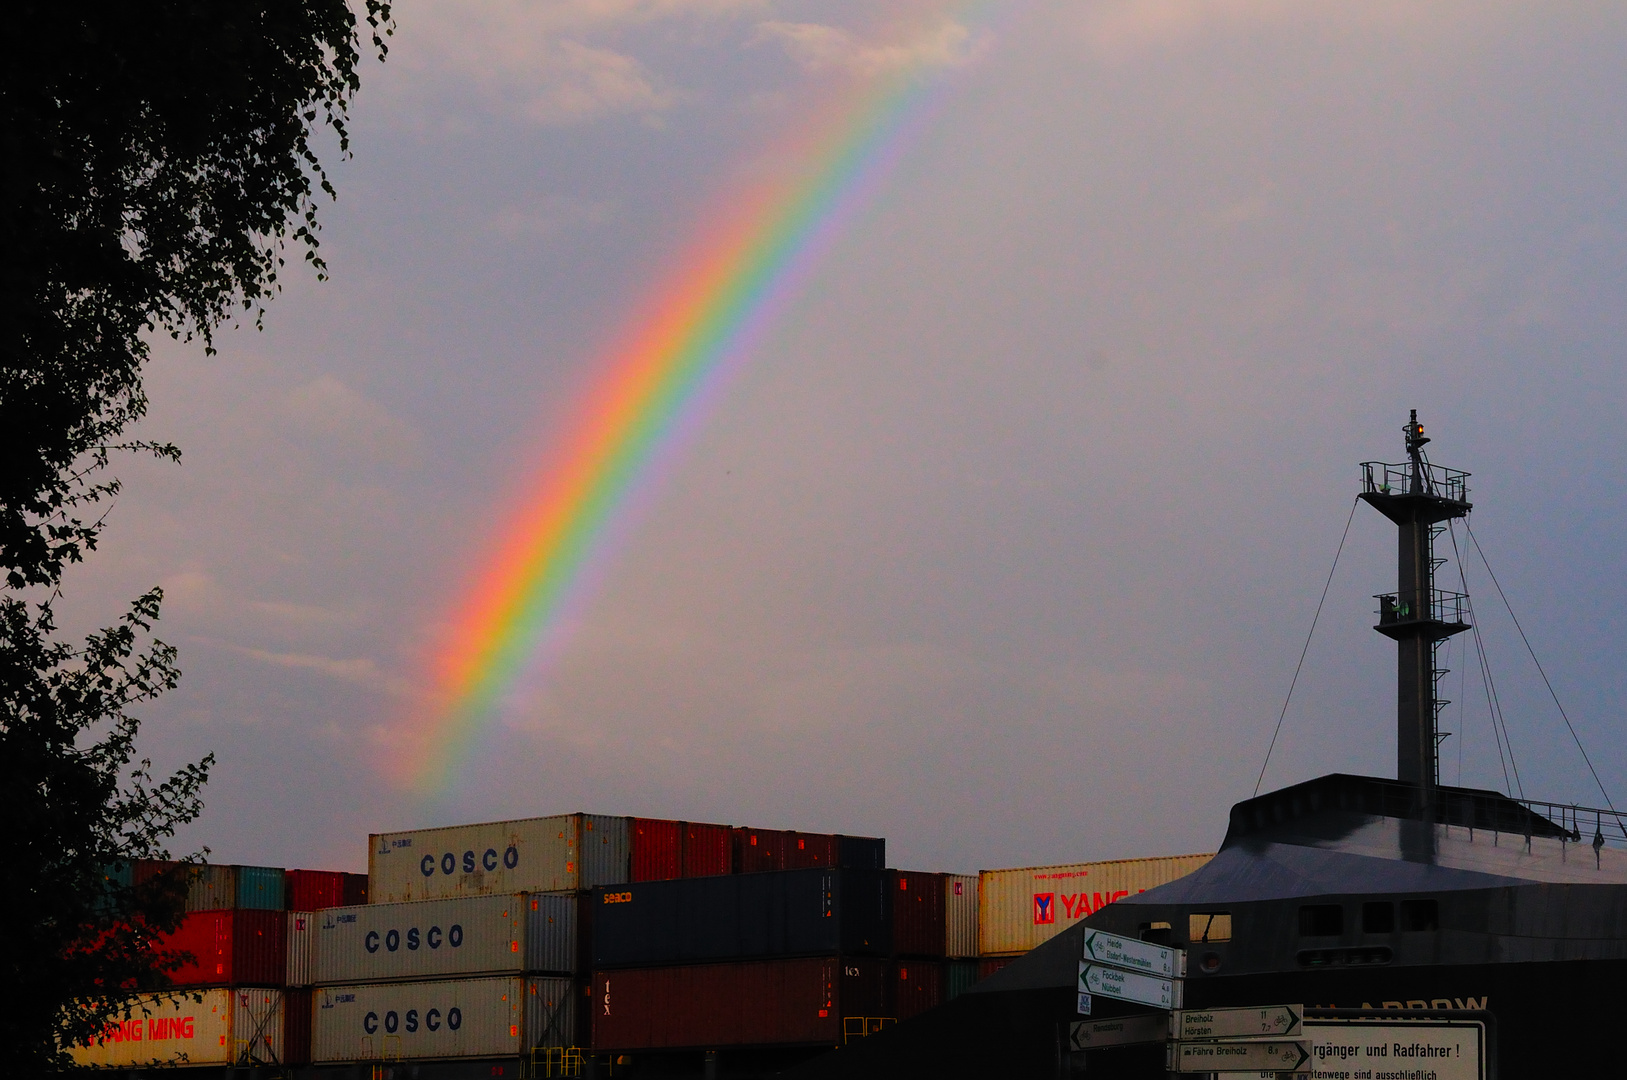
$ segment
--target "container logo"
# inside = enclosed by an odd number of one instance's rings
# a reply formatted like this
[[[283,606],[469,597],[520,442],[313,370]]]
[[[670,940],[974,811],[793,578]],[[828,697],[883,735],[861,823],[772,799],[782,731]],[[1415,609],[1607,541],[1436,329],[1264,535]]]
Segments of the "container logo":
[[[453,924],[444,933],[438,925],[432,925],[424,934],[416,927],[409,927],[404,937],[398,929],[390,928],[381,936],[377,930],[371,930],[364,936],[364,946],[369,953],[377,953],[381,945],[390,953],[398,952],[404,941],[408,951],[417,951],[422,943],[433,950],[441,947],[443,941],[454,949],[461,946],[464,934],[461,924]]]
[[[1077,894],[1061,894],[1066,918],[1075,919],[1083,918],[1128,895],[1127,891],[1121,890],[1114,892],[1087,894],[1082,892]]]
[[[433,877],[438,867],[442,874],[449,875],[459,872],[460,864],[463,873],[475,873],[477,866],[488,872],[496,871],[500,856],[495,848],[488,848],[478,858],[473,850],[465,851],[460,858],[455,852],[444,852],[438,860],[433,854],[426,854],[420,861],[420,873],[427,878]],[[501,865],[510,870],[517,868],[519,860],[517,846],[510,844],[501,854]]]
[[[387,1034],[393,1034],[404,1027],[406,1033],[416,1033],[421,1025],[432,1032],[439,1030],[443,1024],[452,1031],[460,1029],[463,1017],[459,1008],[453,1007],[444,1014],[438,1008],[430,1008],[423,1013],[421,1022],[419,1009],[408,1009],[403,1013],[388,1009],[381,1019],[377,1012],[369,1011],[362,1020],[363,1030],[369,1035],[375,1034],[382,1025]]]
[[[159,1041],[177,1039],[193,1039],[195,1035],[195,1020],[193,1016],[147,1018],[144,1026],[142,1018],[127,1019],[107,1024],[97,1042],[104,1043],[110,1042]]]
[[[1033,894],[1033,920],[1036,925],[1055,924],[1055,893],[1050,893]]]
[[[619,892],[605,892],[603,903],[608,904],[629,903],[633,901],[633,893],[630,891],[623,891]]]

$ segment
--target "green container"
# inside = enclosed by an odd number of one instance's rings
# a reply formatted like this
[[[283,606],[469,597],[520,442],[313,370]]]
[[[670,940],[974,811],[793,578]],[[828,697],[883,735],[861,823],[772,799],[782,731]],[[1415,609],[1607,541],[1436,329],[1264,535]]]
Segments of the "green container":
[[[285,870],[281,868],[242,866],[236,866],[235,871],[235,906],[240,909],[285,910]]]
[[[133,885],[133,867],[128,861],[103,865],[97,892],[96,905],[97,909],[104,912],[114,910],[120,893]]]
[[[952,1000],[969,989],[977,980],[978,963],[973,960],[950,960],[946,966],[946,1000]]]

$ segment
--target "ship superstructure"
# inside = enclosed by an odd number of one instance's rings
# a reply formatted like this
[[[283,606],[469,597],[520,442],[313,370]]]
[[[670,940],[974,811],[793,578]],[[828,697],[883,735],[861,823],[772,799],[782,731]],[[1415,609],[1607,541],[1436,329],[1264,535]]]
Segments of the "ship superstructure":
[[[1189,1008],[1293,1003],[1315,1008],[1474,1013],[1488,1018],[1492,1037],[1489,1077],[1606,1076],[1624,1071],[1613,1026],[1627,997],[1627,839],[1622,816],[1608,810],[1520,800],[1492,791],[1441,785],[1438,769],[1440,642],[1469,628],[1467,597],[1436,588],[1434,540],[1446,523],[1469,514],[1468,474],[1432,465],[1423,451],[1428,441],[1414,411],[1406,427],[1406,459],[1399,464],[1363,463],[1359,496],[1399,527],[1397,589],[1379,596],[1376,630],[1397,642],[1397,778],[1332,774],[1243,801],[1233,806],[1221,850],[1206,866],[1182,879],[1115,902],[973,988],[972,992],[849,1056],[830,1076],[1069,1076],[1070,1056],[1059,1034],[1077,1017],[1075,992],[1081,945],[1088,927],[1180,947],[1189,955],[1184,1002]],[[1163,1058],[1152,1050],[1091,1059],[1091,1076],[1163,1077]],[[1108,1002],[1095,1015],[1133,1012],[1137,1007]]]

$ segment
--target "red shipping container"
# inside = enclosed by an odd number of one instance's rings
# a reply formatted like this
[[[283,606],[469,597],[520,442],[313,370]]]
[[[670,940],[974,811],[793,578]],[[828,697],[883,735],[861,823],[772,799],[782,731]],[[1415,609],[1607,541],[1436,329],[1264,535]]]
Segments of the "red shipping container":
[[[846,1018],[884,1016],[886,989],[886,962],[868,958],[808,958],[802,959],[680,966],[594,973],[592,1045],[595,1051],[623,1051],[662,1048],[716,1048],[779,1045],[840,1045]]]
[[[299,911],[313,911],[330,907],[346,906],[345,891],[345,874],[337,871],[303,870],[288,870],[285,879],[288,910]]]
[[[283,1065],[300,1066],[309,1064],[311,1059],[311,1040],[313,1016],[313,992],[309,989],[291,989],[284,990],[283,1009],[284,1036],[283,1041]]]
[[[991,976],[1020,957],[997,957],[995,958],[986,958],[978,960],[977,979],[981,981]]]
[[[836,866],[839,861],[839,837],[831,834],[818,834],[791,832],[786,834],[784,869],[798,869]]]
[[[157,948],[191,953],[193,959],[170,975],[176,986],[282,986],[286,980],[286,912],[269,910],[239,909],[231,910],[189,912],[174,933],[160,938]]]
[[[893,992],[893,1009],[898,1020],[907,1020],[941,1004],[944,999],[946,974],[945,965],[940,961],[911,959],[897,961]]]
[[[366,874],[344,873],[344,891],[343,906],[356,906],[369,902],[369,880]]]
[[[941,873],[890,871],[893,927],[893,950],[895,955],[940,958],[946,954],[945,902],[945,878]]]
[[[739,828],[734,831],[735,873],[765,872],[785,869],[785,850],[786,834],[780,831]]]
[[[683,877],[721,876],[734,872],[735,866],[733,855],[733,831],[729,826],[694,823],[686,823],[683,856]]]
[[[669,820],[633,818],[630,829],[631,867],[630,880],[634,882],[670,880],[683,876],[683,864],[682,851],[684,831],[682,822]]]

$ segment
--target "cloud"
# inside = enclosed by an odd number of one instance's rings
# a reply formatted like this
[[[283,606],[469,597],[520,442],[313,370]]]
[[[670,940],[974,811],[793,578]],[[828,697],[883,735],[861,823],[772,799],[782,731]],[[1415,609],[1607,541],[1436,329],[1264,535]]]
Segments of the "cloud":
[[[966,27],[953,21],[945,22],[932,31],[904,42],[889,44],[874,44],[863,41],[847,30],[822,24],[767,21],[757,25],[757,40],[778,42],[788,55],[807,70],[816,72],[840,70],[862,75],[874,75],[917,68],[953,66],[967,62],[975,52],[973,36]]]
[[[419,436],[411,426],[378,403],[354,390],[331,374],[323,374],[288,391],[281,411],[302,439],[318,438],[330,449],[372,461],[413,459],[420,450]]]
[[[528,95],[522,110],[532,119],[543,124],[573,123],[606,114],[642,114],[648,116],[665,110],[674,103],[673,91],[659,87],[651,74],[634,57],[564,39],[551,47],[549,61],[543,68],[548,77],[538,91]]]
[[[400,42],[392,53],[392,63],[412,74],[408,95],[440,111],[473,94],[485,104],[545,126],[570,125],[614,115],[653,117],[673,107],[678,94],[629,52],[582,40],[587,36],[608,34],[658,20],[682,18],[717,18],[762,8],[759,0],[577,0],[559,3],[522,3],[511,0],[471,0],[461,3],[440,3],[400,13]]]
[[[375,661],[366,657],[346,659],[296,652],[280,652],[239,645],[223,641],[198,638],[199,642],[216,646],[255,660],[280,667],[313,671],[334,679],[369,690],[398,697],[414,697],[417,689],[406,680],[384,673]]]
[[[1207,33],[1230,24],[1282,27],[1330,21],[1371,26],[1389,32],[1424,24],[1443,28],[1455,26],[1456,5],[1421,5],[1390,0],[1371,0],[1362,4],[1306,4],[1293,0],[1214,0],[1197,4],[1187,0],[1107,0],[1079,8],[1086,40],[1099,53],[1121,57],[1145,49],[1203,41]]]

